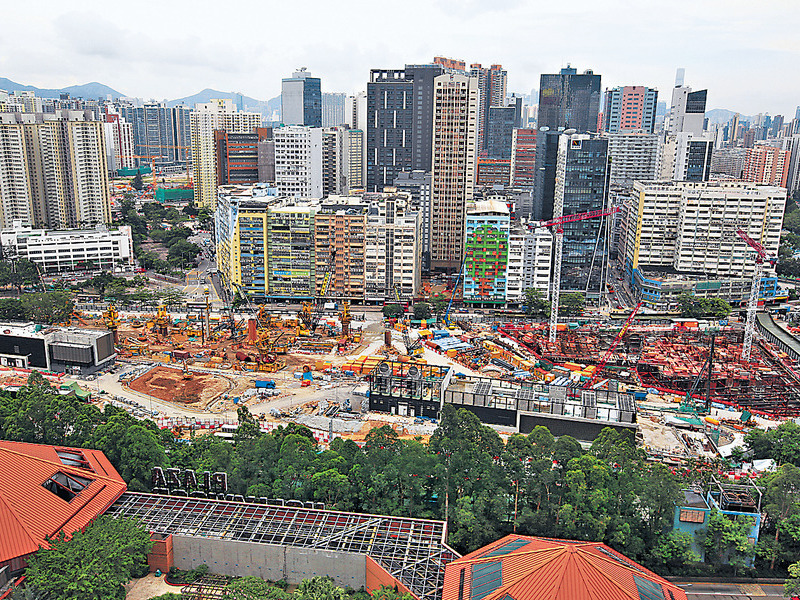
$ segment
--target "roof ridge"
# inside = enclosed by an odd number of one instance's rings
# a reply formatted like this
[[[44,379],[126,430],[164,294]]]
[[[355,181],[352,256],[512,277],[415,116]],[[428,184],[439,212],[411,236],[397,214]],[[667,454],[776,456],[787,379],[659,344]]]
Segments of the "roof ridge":
[[[616,587],[626,596],[634,600],[639,600],[638,595],[636,597],[630,593],[617,582],[616,578],[610,577],[600,569],[589,561],[583,559],[581,560],[576,560],[576,566],[582,573],[584,581],[586,578],[586,573],[584,572],[584,568],[590,568],[601,576],[607,581],[612,583]],[[587,553],[593,556],[598,556],[590,553]]]
[[[602,546],[609,549],[616,554],[620,554],[623,558],[618,560],[611,557],[589,552],[581,548],[580,552],[609,563],[621,566],[635,575],[644,576],[650,578],[655,577],[659,579],[659,583],[667,580],[655,573],[643,567],[641,569],[633,567],[628,563],[634,562],[603,543],[597,543],[598,546]]]
[[[70,474],[84,477],[88,476],[118,483],[117,480],[107,475],[103,475],[94,470],[89,470],[67,465],[63,463],[50,460],[23,452],[7,448],[2,446],[2,442],[0,442],[0,452],[7,452],[17,456],[33,460],[53,466],[60,470],[67,470]],[[47,445],[55,451],[56,445]],[[57,447],[66,448],[70,448],[67,446],[59,446]],[[29,444],[25,442],[13,442],[16,443]],[[78,450],[88,450],[81,448],[75,448]]]
[[[563,546],[559,546],[557,547],[537,548],[524,551],[519,550],[513,551],[503,555],[491,556],[484,555],[470,559],[464,559],[466,558],[459,559],[459,564],[474,563],[486,560],[487,561],[496,561],[501,560],[507,557],[533,554],[541,552],[560,551],[564,551],[567,549]]]

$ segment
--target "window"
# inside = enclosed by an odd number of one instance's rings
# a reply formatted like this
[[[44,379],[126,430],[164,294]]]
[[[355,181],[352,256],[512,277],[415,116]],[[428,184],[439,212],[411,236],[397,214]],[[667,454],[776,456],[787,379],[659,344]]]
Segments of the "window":
[[[699,510],[695,510],[681,509],[679,517],[679,521],[681,522],[698,523],[703,524],[705,517],[705,511]]]
[[[83,454],[78,449],[56,448],[56,453],[61,461],[65,466],[82,468],[93,472],[93,470]]]
[[[41,485],[65,501],[69,502],[94,480],[58,471]]]

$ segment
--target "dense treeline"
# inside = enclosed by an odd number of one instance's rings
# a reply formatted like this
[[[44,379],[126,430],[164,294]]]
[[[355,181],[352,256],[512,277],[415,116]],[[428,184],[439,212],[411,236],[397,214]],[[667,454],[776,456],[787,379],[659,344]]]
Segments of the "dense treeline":
[[[99,448],[105,453],[132,489],[147,491],[151,466],[228,472],[230,492],[250,495],[320,501],[335,509],[448,520],[448,542],[462,553],[473,550],[513,530],[524,534],[603,541],[662,573],[705,573],[729,562],[740,570],[755,549],[747,545],[745,525],[715,516],[701,542],[710,565],[694,564],[690,535],[670,531],[681,488],[691,483],[708,486],[710,470],[694,465],[677,475],[662,464],[647,463],[644,453],[611,429],[605,429],[587,451],[569,435],[555,439],[545,427],[538,427],[529,435],[512,435],[507,443],[469,412],[445,405],[438,429],[427,444],[419,440],[401,440],[389,426],[373,429],[362,449],[351,440],[335,439],[329,450],[320,450],[307,428],[291,424],[265,435],[245,409],[240,409],[240,427],[234,444],[206,434],[182,441],[150,421],[138,421],[110,405],[103,410],[54,393],[36,373],[16,397],[0,396],[0,438],[30,442]],[[785,451],[800,439],[800,428],[790,423],[766,440],[751,435],[759,456],[778,448],[787,465],[765,482],[768,519],[756,552],[766,568],[771,563],[782,571],[800,551],[800,471],[789,462],[800,457]]]

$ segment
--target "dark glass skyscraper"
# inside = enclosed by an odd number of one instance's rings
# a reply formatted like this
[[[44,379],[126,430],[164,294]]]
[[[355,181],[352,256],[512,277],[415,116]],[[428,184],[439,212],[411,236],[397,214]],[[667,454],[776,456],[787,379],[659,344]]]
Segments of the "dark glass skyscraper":
[[[538,126],[554,129],[563,128],[573,128],[580,132],[597,131],[597,124],[601,92],[601,76],[593,74],[592,70],[587,70],[582,74],[577,74],[576,69],[569,67],[561,69],[560,74],[541,74],[540,84],[538,118]]]
[[[382,191],[384,186],[392,186],[399,172],[417,170],[431,171],[433,123],[433,79],[444,72],[444,67],[437,64],[424,65],[407,65],[405,69],[371,70],[367,91],[367,191]]]
[[[517,109],[515,105],[508,106],[493,106],[489,108],[488,120],[488,124],[486,132],[486,154],[488,158],[510,159],[512,154],[513,136],[514,129],[517,121]]]

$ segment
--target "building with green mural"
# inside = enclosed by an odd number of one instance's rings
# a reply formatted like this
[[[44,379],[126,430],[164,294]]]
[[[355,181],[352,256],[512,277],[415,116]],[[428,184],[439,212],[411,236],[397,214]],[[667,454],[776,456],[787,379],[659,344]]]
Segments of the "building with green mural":
[[[497,305],[506,303],[507,274],[509,243],[510,213],[506,204],[497,200],[486,200],[467,204],[465,223],[465,239],[463,301],[473,305]]]

